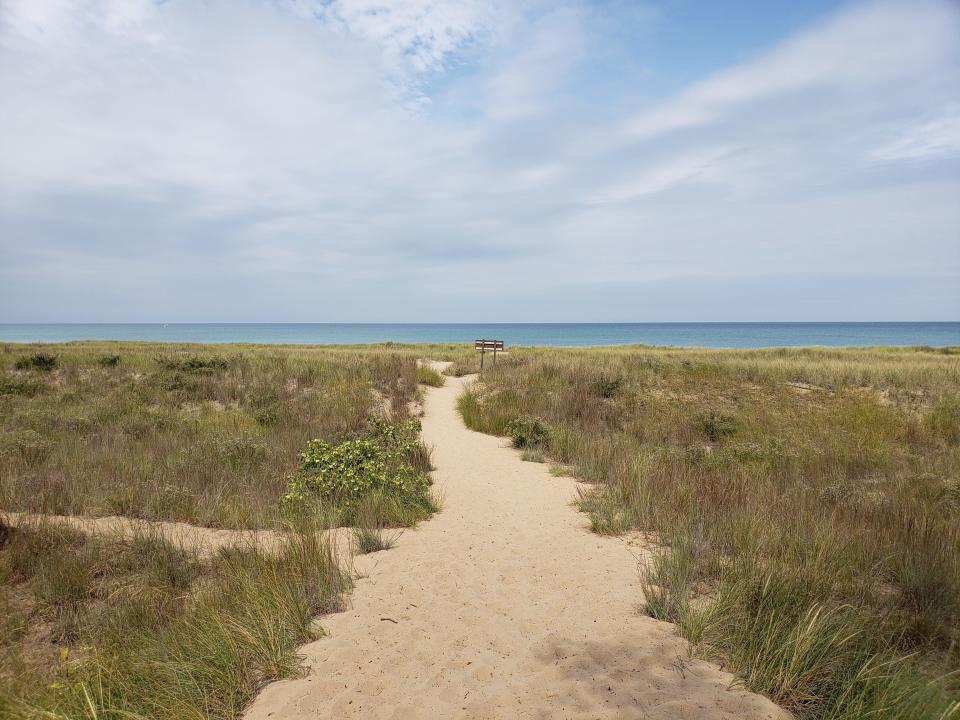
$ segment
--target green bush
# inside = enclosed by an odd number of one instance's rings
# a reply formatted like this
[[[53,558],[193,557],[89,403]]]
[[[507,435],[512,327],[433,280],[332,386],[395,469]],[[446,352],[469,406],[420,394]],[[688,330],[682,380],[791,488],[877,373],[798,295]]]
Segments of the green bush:
[[[612,375],[602,374],[593,379],[590,385],[590,390],[595,396],[606,399],[611,399],[619,392],[623,385],[623,381],[622,377]]]
[[[31,355],[18,358],[15,362],[16,369],[21,370],[27,370],[32,369],[47,372],[53,370],[57,365],[57,356],[52,354],[41,352]]]
[[[180,357],[162,355],[156,357],[155,360],[159,366],[166,370],[187,372],[208,373],[226,369],[230,363],[227,359],[219,355],[202,356],[192,355]]]
[[[96,363],[103,367],[115,367],[120,363],[121,357],[117,354],[106,354],[98,357]]]
[[[696,422],[697,429],[707,436],[710,441],[715,442],[724,437],[729,436],[735,433],[737,428],[737,422],[735,417],[713,410],[698,415]]]
[[[546,444],[548,437],[548,429],[540,418],[523,414],[507,423],[506,430],[512,441],[514,447],[519,448],[540,447]]]
[[[426,473],[428,462],[418,436],[421,426],[417,419],[395,424],[374,416],[370,421],[367,435],[332,445],[320,440],[310,440],[306,451],[301,453],[299,472],[289,480],[287,489],[281,499],[281,506],[286,515],[296,515],[317,505],[332,511],[337,525],[354,524],[366,499],[378,497],[378,522],[407,524],[428,515],[435,508],[429,491],[430,481]]]

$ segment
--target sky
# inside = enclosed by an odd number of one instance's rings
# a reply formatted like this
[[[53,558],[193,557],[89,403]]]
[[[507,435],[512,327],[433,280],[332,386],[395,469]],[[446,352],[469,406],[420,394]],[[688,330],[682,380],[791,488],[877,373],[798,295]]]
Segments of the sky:
[[[515,322],[960,320],[960,0],[756,0],[553,0],[0,0],[0,322]]]

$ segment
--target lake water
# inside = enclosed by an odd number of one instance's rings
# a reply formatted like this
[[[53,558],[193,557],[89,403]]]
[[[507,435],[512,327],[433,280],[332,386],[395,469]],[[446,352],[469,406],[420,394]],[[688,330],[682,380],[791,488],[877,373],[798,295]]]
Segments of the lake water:
[[[589,323],[469,324],[71,324],[0,324],[0,341],[47,342],[92,339],[167,341],[214,343],[236,342],[302,344],[341,344],[393,342],[470,342],[478,338],[501,338],[509,345],[583,346],[629,344],[722,347],[926,345],[935,346],[960,345],[960,322],[881,322],[877,323]]]

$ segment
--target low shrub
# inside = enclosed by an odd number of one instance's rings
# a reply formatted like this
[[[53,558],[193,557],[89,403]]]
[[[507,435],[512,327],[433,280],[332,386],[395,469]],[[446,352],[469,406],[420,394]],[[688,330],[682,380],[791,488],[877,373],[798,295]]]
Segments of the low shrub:
[[[506,429],[515,448],[532,448],[545,446],[548,439],[548,429],[543,420],[535,416],[521,415],[507,423]]]
[[[98,357],[96,361],[99,366],[106,367],[114,367],[120,364],[121,356],[117,354],[105,354]]]
[[[57,365],[57,356],[49,353],[39,352],[31,355],[18,358],[15,362],[15,368],[19,370],[29,370],[31,369],[46,372],[52,371]]]
[[[375,416],[369,420],[368,431],[364,437],[348,440],[332,445],[321,440],[310,440],[306,451],[300,454],[300,471],[289,480],[287,489],[281,499],[281,507],[288,516],[296,516],[310,510],[319,508],[332,513],[334,522],[339,525],[355,524],[368,499],[375,495],[379,497],[376,522],[393,524],[409,524],[430,514],[435,508],[430,492],[430,481],[426,472],[429,467],[429,458],[419,440],[420,423],[416,419],[394,424]]]
[[[590,385],[591,393],[600,398],[609,399],[613,398],[620,390],[623,385],[623,378],[619,376],[602,374],[593,379]]]
[[[733,435],[737,429],[737,422],[734,416],[726,414],[714,410],[710,410],[699,415],[696,419],[696,427],[701,432],[712,442],[716,442],[723,437]]]
[[[161,355],[155,358],[156,363],[164,370],[199,373],[208,373],[226,369],[230,363],[227,359],[219,355],[202,356],[196,355],[179,356]]]

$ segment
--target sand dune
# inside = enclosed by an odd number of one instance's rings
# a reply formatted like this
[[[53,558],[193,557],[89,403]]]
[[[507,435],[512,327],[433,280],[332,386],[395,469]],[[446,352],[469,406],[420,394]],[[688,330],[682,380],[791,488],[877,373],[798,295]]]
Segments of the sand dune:
[[[790,716],[767,699],[731,685],[733,677],[711,664],[687,658],[686,643],[677,637],[672,626],[640,615],[636,547],[589,533],[584,518],[570,504],[576,493],[575,480],[551,477],[543,465],[523,462],[504,440],[468,431],[455,411],[456,398],[468,378],[450,379],[445,387],[429,391],[425,406],[423,438],[434,447],[435,480],[444,502],[443,511],[417,529],[406,531],[393,550],[355,558],[359,578],[348,611],[323,619],[329,635],[303,648],[307,669],[306,677],[269,684],[247,712],[248,720],[274,718],[786,718]]]

